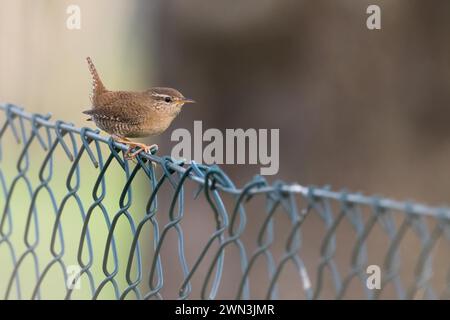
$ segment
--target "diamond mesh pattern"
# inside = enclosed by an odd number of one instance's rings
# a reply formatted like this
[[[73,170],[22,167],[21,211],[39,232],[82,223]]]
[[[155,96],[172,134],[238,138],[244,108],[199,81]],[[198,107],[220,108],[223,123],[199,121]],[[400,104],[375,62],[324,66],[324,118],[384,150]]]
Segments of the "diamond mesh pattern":
[[[13,105],[1,105],[0,157],[0,296],[6,299],[87,299],[237,298],[372,299],[448,299],[450,295],[450,210],[345,192],[334,192],[326,188],[305,187],[278,182],[271,184],[261,177],[256,177],[242,188],[237,188],[219,167],[178,162],[170,158],[147,154],[139,155],[136,163],[124,160],[123,153],[127,148],[89,128],[79,128],[61,121],[51,122],[49,116],[29,113]],[[381,289],[371,289],[367,286],[369,265],[379,266],[381,271]]]

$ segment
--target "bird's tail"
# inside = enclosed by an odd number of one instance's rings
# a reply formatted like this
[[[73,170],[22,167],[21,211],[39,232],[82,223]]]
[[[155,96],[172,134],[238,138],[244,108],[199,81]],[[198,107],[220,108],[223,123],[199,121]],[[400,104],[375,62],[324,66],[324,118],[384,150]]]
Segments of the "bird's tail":
[[[106,91],[106,89],[103,84],[93,63],[90,57],[86,58],[89,68],[90,72],[92,76],[93,86],[92,92],[91,99],[94,103],[95,98],[100,94]]]

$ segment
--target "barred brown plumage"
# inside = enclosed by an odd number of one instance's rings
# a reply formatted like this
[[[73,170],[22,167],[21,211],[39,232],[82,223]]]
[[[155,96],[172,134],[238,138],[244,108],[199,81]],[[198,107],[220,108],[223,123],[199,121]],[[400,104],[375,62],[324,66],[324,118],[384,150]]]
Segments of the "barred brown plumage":
[[[151,136],[160,134],[165,131],[180,112],[183,105],[187,103],[193,103],[194,101],[186,98],[178,91],[172,88],[158,87],[151,88],[143,92],[123,91],[111,91],[106,89],[91,59],[87,56],[87,60],[93,83],[93,89],[91,97],[92,109],[83,111],[83,113],[91,116],[87,121],[92,121],[102,130],[112,135],[116,141],[129,145],[130,149],[127,154],[127,158],[133,158],[142,151],[149,152],[152,147],[157,147],[156,145],[148,146],[138,142],[131,141],[127,138]],[[137,147],[137,151],[130,153],[131,149]]]

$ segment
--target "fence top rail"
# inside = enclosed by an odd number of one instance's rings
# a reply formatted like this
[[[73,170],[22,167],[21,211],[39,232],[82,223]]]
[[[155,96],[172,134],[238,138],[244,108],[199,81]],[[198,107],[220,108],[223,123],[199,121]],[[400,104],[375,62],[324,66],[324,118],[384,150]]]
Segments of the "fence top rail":
[[[323,187],[303,186],[297,183],[289,184],[281,183],[262,186],[258,188],[254,188],[246,193],[250,195],[264,193],[279,192],[287,194],[299,194],[305,197],[318,198],[341,201],[350,204],[372,206],[382,210],[402,211],[408,214],[427,216],[446,220],[450,220],[450,207],[446,206],[439,207],[435,207],[411,201],[401,201],[375,196],[369,196],[358,193],[343,191],[332,191],[327,187]],[[58,129],[77,134],[83,139],[87,138],[107,144],[113,143],[114,147],[123,151],[126,151],[128,147],[115,141],[111,141],[110,137],[102,136],[98,130],[83,130],[87,128],[78,128],[72,123],[60,121],[56,122],[50,120],[51,114],[44,115],[26,112],[21,108],[12,104],[0,104],[0,109],[8,115],[5,126],[11,125],[15,117],[19,117],[28,121],[37,123],[36,125],[52,129]],[[139,155],[148,160],[169,168],[181,174],[185,173],[187,170],[184,164],[193,164],[195,161],[178,163],[166,160],[168,159],[144,152]],[[201,185],[207,184],[211,187],[213,182],[198,175],[192,169],[188,175],[189,179]],[[243,193],[244,189],[225,186],[219,183],[214,184],[215,188],[227,193],[238,195]]]

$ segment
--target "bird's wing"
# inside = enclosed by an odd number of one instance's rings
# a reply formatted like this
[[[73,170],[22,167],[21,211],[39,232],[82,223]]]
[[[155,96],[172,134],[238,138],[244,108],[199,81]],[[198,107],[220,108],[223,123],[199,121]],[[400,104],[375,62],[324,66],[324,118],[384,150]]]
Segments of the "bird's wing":
[[[133,93],[123,92],[125,93],[118,92],[114,92],[116,93],[115,97],[110,97],[107,102],[107,104],[102,106],[98,106],[90,110],[83,111],[84,114],[90,115],[96,118],[100,118],[111,121],[124,122],[131,124],[139,124],[144,121],[143,112],[142,100],[139,96],[129,97]]]

